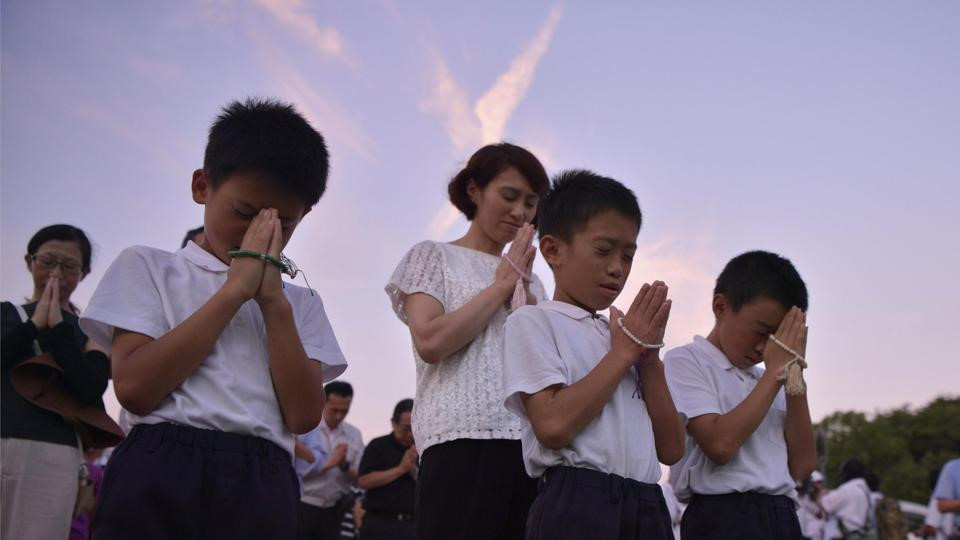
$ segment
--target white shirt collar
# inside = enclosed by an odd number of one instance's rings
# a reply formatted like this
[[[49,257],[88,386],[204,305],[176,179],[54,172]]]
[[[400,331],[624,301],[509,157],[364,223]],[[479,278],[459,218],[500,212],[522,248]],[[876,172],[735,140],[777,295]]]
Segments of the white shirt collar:
[[[733,370],[737,370],[742,373],[755,379],[759,379],[762,373],[757,366],[753,366],[743,369],[733,365],[723,352],[707,339],[698,335],[694,337],[694,342],[701,352],[702,352],[721,369],[728,371]]]
[[[577,306],[568,303],[550,300],[546,300],[538,302],[538,306],[543,309],[556,312],[569,317],[575,320],[582,320],[587,318],[600,319],[609,325],[609,320],[604,316],[600,314],[593,314]]]
[[[185,247],[181,249],[178,253],[195,265],[213,272],[226,272],[230,267],[224,263],[212,254],[202,248],[192,241],[189,241]]]

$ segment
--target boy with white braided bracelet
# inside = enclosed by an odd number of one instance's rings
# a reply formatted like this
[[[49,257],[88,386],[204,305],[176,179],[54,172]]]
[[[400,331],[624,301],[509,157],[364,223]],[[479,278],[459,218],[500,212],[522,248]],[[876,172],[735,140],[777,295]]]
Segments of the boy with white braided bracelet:
[[[682,536],[692,538],[803,538],[796,513],[797,495],[794,486],[812,473],[816,458],[814,436],[801,372],[805,364],[807,291],[805,284],[790,261],[770,252],[752,251],[732,259],[718,277],[712,303],[716,324],[706,338],[696,336],[692,343],[670,350],[665,357],[667,382],[686,424],[687,440],[684,458],[671,468],[671,481],[679,501],[689,503],[681,521]]]
[[[553,300],[519,308],[506,321],[503,371],[506,407],[521,419],[524,461],[529,475],[540,478],[540,491],[527,519],[526,539],[673,539],[671,520],[659,485],[660,462],[673,463],[682,456],[684,437],[681,422],[670,395],[659,354],[671,305],[664,282],[644,284],[625,315],[612,306],[629,276],[642,217],[634,193],[617,181],[587,171],[577,170],[560,173],[540,207],[540,250],[554,273],[556,288]],[[610,321],[596,312],[610,307]]]

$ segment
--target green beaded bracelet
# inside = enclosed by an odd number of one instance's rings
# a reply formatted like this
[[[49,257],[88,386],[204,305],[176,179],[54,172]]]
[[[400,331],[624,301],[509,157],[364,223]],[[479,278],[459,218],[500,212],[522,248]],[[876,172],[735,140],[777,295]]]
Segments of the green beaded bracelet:
[[[289,267],[279,259],[270,255],[256,251],[250,250],[233,250],[228,252],[228,256],[232,258],[241,257],[249,257],[258,258],[271,263],[278,267],[283,273],[289,273]]]

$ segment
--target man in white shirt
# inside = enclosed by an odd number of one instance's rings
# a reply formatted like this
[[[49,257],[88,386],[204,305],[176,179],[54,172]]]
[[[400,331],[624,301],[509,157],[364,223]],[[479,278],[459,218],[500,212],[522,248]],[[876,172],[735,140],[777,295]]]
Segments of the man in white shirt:
[[[731,259],[718,277],[712,304],[716,324],[706,338],[697,335],[691,343],[669,351],[664,358],[667,380],[679,413],[685,418],[687,433],[686,451],[681,461],[671,468],[671,480],[678,500],[690,503],[683,514],[681,529],[685,538],[802,538],[797,514],[795,484],[812,473],[816,459],[814,439],[806,395],[785,396],[783,376],[788,364],[796,363],[805,352],[807,293],[805,284],[789,260],[769,252],[752,251]]]
[[[358,465],[364,447],[360,430],[344,421],[349,411],[353,395],[353,388],[348,382],[336,381],[325,385],[326,402],[321,423],[318,427],[298,439],[299,444],[310,450],[313,455],[327,456],[325,460],[318,459],[310,463],[298,457],[294,463],[301,480],[302,493],[299,508],[298,538],[306,540],[339,540],[342,515],[353,506],[352,488],[358,476]]]
[[[835,489],[822,495],[820,499],[821,506],[828,515],[835,518],[841,534],[846,538],[849,533],[868,534],[876,530],[876,517],[874,498],[866,479],[867,475],[866,467],[857,459],[849,459],[841,465],[840,477],[843,483]]]

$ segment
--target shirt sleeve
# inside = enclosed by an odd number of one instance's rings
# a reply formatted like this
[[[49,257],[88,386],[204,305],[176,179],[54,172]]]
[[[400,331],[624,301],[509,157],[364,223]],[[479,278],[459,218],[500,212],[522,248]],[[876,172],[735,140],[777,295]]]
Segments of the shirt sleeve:
[[[410,294],[421,293],[429,295],[442,304],[445,311],[449,311],[445,298],[445,264],[442,248],[436,242],[426,241],[415,245],[401,260],[385,288],[386,292],[390,298],[393,309],[398,318],[406,324],[407,320],[404,308],[404,301]]]
[[[503,362],[502,370],[505,406],[512,413],[521,417],[527,417],[522,402],[521,394],[534,394],[550,386],[557,384],[569,384],[569,374],[556,346],[556,341],[546,313],[534,306],[523,306],[508,317],[505,326]]]
[[[683,346],[669,351],[664,357],[665,374],[671,396],[679,413],[683,416],[685,424],[690,419],[706,414],[722,414],[719,397],[700,367],[692,353]]]
[[[960,468],[960,460],[952,460],[943,467],[939,476],[932,496],[938,500],[953,500],[960,499]]]
[[[320,431],[320,426],[306,434],[299,437],[299,442],[311,450],[314,456],[314,463],[309,463],[299,458],[295,458],[294,465],[297,473],[301,480],[314,471],[320,471],[329,456],[328,451],[323,443],[325,438]]]
[[[0,337],[0,356],[4,370],[8,369],[17,364],[34,356],[33,343],[39,336],[39,332],[31,320],[22,321],[16,308],[11,302],[3,302],[0,308],[0,317],[2,317],[2,337]]]
[[[848,503],[850,490],[848,488],[849,484],[843,484],[822,497],[821,502],[824,511],[831,514],[834,514]]]
[[[107,350],[111,349],[114,329],[118,328],[139,333],[157,339],[171,330],[165,318],[159,287],[151,271],[148,250],[139,246],[125,249],[109,267],[101,280],[80,320],[80,327],[84,333]]]
[[[340,348],[329,320],[326,314],[322,300],[318,294],[309,295],[309,291],[301,290],[302,295],[298,299],[301,309],[301,315],[298,319],[297,329],[301,339],[307,357],[322,364],[324,384],[341,375],[347,369],[347,362]]]

